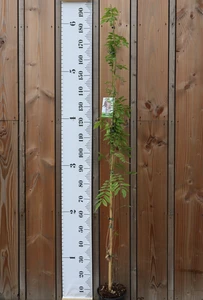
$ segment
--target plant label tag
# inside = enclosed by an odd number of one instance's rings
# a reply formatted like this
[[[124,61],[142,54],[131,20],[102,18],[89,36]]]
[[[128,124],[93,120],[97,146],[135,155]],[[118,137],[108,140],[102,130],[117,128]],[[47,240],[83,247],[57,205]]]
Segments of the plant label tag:
[[[113,114],[114,106],[114,98],[112,97],[103,97],[102,108],[102,117],[112,118]]]

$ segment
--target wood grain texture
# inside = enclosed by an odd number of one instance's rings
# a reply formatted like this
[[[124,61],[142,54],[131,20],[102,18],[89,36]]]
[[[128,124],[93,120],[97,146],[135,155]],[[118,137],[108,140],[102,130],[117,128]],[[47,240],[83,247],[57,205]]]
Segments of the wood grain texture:
[[[202,171],[203,163],[203,85],[203,62],[202,58],[203,48],[203,1],[199,0],[195,1],[191,0],[178,0],[177,5],[177,78],[176,82],[177,86],[176,93],[176,203],[176,223],[175,227],[176,231],[176,262],[175,284],[176,288],[175,295],[177,300],[198,300],[203,298],[203,175]]]
[[[0,299],[18,299],[18,188],[17,184],[18,172],[17,160],[18,150],[18,135],[17,131],[18,127],[17,122],[7,121],[10,120],[18,120],[18,84],[17,77],[18,71],[17,48],[17,3],[9,0],[2,0],[0,3],[0,121],[0,206]]]
[[[19,270],[20,292],[20,300],[26,300],[26,242],[25,244],[26,237],[26,222],[25,224],[26,218],[25,203],[26,199],[25,194],[25,51],[24,53],[25,47],[25,38],[24,34],[25,30],[24,23],[24,15],[25,9],[24,4],[24,0],[20,0],[18,8],[19,13],[18,32],[19,52],[18,50],[19,58],[19,183],[19,230]]]
[[[175,261],[174,257],[175,253],[175,238],[174,234],[175,222],[175,187],[175,85],[175,78],[176,54],[175,56],[176,48],[176,0],[170,0],[170,9],[169,18],[170,16],[169,25],[170,25],[169,30],[169,90],[168,117],[169,121],[168,136],[168,300],[175,300],[174,289],[174,283],[175,267],[174,263]]]
[[[27,0],[25,4],[25,39],[26,49],[25,53],[26,75],[26,181],[26,212],[27,220],[26,224],[27,252],[27,299],[33,299],[48,300],[55,299],[55,103],[54,99],[55,95],[54,80],[55,76],[54,39],[55,33],[54,4],[54,0]]]
[[[18,74],[17,43],[17,18],[18,14],[17,7],[17,1],[13,2],[12,0],[1,0],[0,3],[0,120],[18,120],[18,103],[17,99],[18,91],[18,82],[17,78]]]
[[[100,24],[99,15],[99,0],[94,0],[93,5],[93,83],[93,122],[95,123],[99,116],[99,107],[100,105],[99,98],[99,53],[98,49],[99,39]],[[97,291],[99,284],[99,254],[100,256],[99,247],[99,211],[94,211],[93,216],[93,290],[94,300],[98,299],[98,295]],[[93,133],[93,211],[96,198],[99,188],[99,163],[98,159],[99,145],[99,130],[94,130]]]
[[[138,206],[137,210],[138,226],[138,299],[155,300],[159,300],[167,299],[167,122],[163,121],[143,121],[138,123],[138,177],[137,188]]]
[[[140,120],[167,119],[168,87],[168,0],[150,0],[148,1],[139,1],[138,4],[138,74],[138,119]]]
[[[137,171],[137,11],[138,5],[137,1],[131,1],[131,41],[130,45],[131,49],[131,88],[130,92],[131,104],[131,171]],[[135,175],[131,177],[131,197],[130,201],[131,205],[131,235],[130,239],[131,247],[131,294],[131,300],[137,300],[137,178]]]
[[[18,183],[18,130],[18,126],[17,122],[7,121],[0,121],[0,299],[9,300],[18,299]]]
[[[138,251],[137,255],[138,273],[138,299],[156,300],[167,299],[167,154],[167,129],[168,123],[163,120],[168,120],[168,16],[168,1],[149,0],[151,1],[138,1],[138,76],[137,80],[138,102],[138,113],[137,117],[138,125],[137,129],[138,139],[138,165],[137,198],[138,205],[137,212],[138,232],[137,230]]]
[[[126,286],[129,294],[127,296],[128,299],[130,292],[130,223],[129,198],[124,199],[117,199],[115,221],[115,230],[119,233],[115,243],[114,254],[118,257],[114,261],[114,281],[120,282]],[[101,17],[104,13],[104,8],[111,6],[116,7],[120,12],[118,33],[125,36],[129,42],[130,20],[130,1],[114,0],[104,0],[100,2],[100,11]],[[107,210],[103,206],[100,210],[100,282],[103,283],[107,282],[107,262],[105,258],[106,254],[105,252],[106,248],[106,236],[108,225],[108,217]],[[105,82],[110,79],[110,73],[107,65],[105,61],[106,50],[104,46],[108,32],[108,26],[102,24],[100,34],[100,100],[102,104],[102,98],[107,96],[106,91]],[[127,101],[129,101],[129,72],[124,70],[121,75],[125,78],[126,84],[118,86],[120,95],[126,96]],[[123,49],[120,50],[118,61],[119,60],[129,68],[129,49]],[[106,180],[109,173],[108,168],[110,167],[103,161],[100,167],[100,182],[101,184]],[[104,153],[108,150],[105,144],[102,140],[102,135],[100,141],[101,145],[100,152]]]

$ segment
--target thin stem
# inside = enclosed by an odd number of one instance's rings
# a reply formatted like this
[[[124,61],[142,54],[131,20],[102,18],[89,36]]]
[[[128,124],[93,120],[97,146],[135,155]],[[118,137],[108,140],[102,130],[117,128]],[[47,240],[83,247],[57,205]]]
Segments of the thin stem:
[[[115,20],[113,26],[113,32],[112,30],[113,34],[113,46],[115,53],[114,52],[115,57],[112,67],[112,71],[111,69],[112,73],[112,97],[115,98],[117,93],[116,92],[116,67],[117,63],[116,58],[116,54],[115,39],[114,34],[115,36],[115,24],[116,26],[115,22],[116,24]],[[115,102],[115,99],[114,100]]]
[[[110,292],[112,288],[113,275],[112,271],[113,259],[113,227],[114,223],[113,216],[113,196],[112,187],[113,181],[114,163],[114,156],[112,153],[111,157],[110,166],[110,195],[109,214],[109,244],[108,263],[108,288]]]
[[[109,250],[108,257],[109,255],[108,266],[108,289],[110,292],[112,288],[113,278],[113,274],[112,270],[113,264],[113,229],[114,225],[113,214],[113,200],[114,196],[112,190],[113,179],[114,169],[114,159],[115,161],[114,150],[112,143],[110,146],[110,193],[109,214]],[[115,101],[116,93],[116,53],[114,53],[115,57],[112,67],[112,96],[114,101]],[[113,29],[113,36],[115,33],[115,22],[114,20]],[[114,112],[111,123],[112,126],[114,123]],[[114,39],[114,43],[113,47],[115,52],[116,52],[115,41]]]

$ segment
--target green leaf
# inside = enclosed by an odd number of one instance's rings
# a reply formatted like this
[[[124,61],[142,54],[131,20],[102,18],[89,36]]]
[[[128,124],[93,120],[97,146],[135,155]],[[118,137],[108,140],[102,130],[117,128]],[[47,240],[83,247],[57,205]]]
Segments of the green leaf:
[[[102,204],[106,207],[107,207],[107,203],[104,199],[102,202]]]
[[[108,204],[109,202],[110,204],[110,200],[109,196],[105,195],[104,198]]]
[[[127,194],[126,190],[124,189],[121,190],[121,191],[123,198],[126,198]]]
[[[94,127],[94,129],[96,129],[100,127],[101,126],[101,122],[100,121],[96,121],[98,122],[95,122]]]
[[[127,174],[132,175],[136,175],[138,173],[136,172],[130,171],[132,172],[128,172]]]
[[[116,197],[117,196],[121,189],[119,186],[115,191],[114,193]]]
[[[95,211],[97,211],[101,205],[101,202],[97,202],[95,206]]]
[[[118,157],[121,162],[125,163],[126,161],[125,156],[121,153],[115,153],[115,156]]]

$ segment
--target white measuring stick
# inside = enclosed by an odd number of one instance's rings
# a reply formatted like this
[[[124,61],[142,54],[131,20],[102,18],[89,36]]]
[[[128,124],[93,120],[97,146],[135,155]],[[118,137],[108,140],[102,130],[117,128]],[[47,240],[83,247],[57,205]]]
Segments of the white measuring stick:
[[[63,299],[92,299],[92,220],[91,213],[92,207],[91,202],[92,192],[92,4],[83,2],[62,2],[61,21],[62,32],[61,33],[61,60],[62,128],[62,258],[63,292]]]

